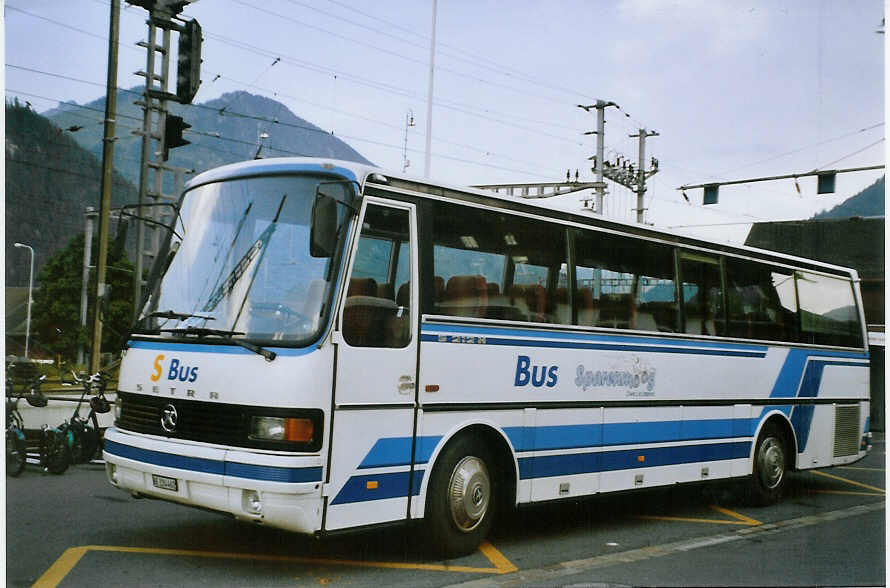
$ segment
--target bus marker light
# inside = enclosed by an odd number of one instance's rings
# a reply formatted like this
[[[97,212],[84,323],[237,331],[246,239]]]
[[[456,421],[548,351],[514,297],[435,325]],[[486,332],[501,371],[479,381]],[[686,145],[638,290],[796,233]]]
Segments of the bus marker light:
[[[425,391],[429,393],[431,393],[438,392],[440,388],[439,385],[426,385],[425,387]]]
[[[637,461],[641,463],[645,462],[645,457],[644,455],[640,455],[638,456],[637,457]]]
[[[367,481],[366,484],[366,489],[371,490],[373,490],[378,488],[378,481]]]
[[[249,491],[245,491],[244,498],[244,507],[247,512],[258,515],[262,513],[262,505],[260,497],[256,491],[251,490]]]

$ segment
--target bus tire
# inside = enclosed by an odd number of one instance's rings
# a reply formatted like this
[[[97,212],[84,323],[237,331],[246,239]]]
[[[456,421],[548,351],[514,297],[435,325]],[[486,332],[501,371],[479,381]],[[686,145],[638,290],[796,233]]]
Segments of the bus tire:
[[[434,467],[427,491],[426,512],[429,546],[431,550],[446,557],[454,557],[475,551],[487,535],[492,526],[496,504],[496,482],[492,475],[494,462],[490,452],[470,435],[459,438],[447,446]]]
[[[748,493],[751,503],[761,506],[765,506],[776,503],[781,496],[786,485],[789,459],[788,448],[785,438],[780,429],[773,423],[767,423],[763,428],[756,442],[753,463],[753,472],[748,485]]]

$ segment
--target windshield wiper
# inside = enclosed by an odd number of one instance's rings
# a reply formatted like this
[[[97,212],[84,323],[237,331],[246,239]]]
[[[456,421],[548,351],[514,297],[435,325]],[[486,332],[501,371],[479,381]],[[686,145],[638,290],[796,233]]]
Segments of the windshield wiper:
[[[165,311],[156,311],[149,314],[146,318],[162,318],[182,320],[190,318],[199,318],[205,320],[215,320],[215,317],[200,314],[186,313],[181,313],[170,310]]]
[[[185,328],[161,329],[160,332],[168,332],[180,335],[193,335],[198,337],[213,336],[217,336],[227,341],[261,355],[268,361],[272,361],[277,357],[276,353],[244,340],[235,338],[234,335],[243,335],[244,333],[230,330],[216,329],[189,326]]]

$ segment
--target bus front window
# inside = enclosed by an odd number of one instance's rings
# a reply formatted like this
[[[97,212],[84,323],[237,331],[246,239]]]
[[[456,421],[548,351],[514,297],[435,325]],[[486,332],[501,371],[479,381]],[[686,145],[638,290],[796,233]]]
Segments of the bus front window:
[[[185,194],[181,207],[181,238],[173,236],[176,253],[144,310],[143,325],[164,330],[201,329],[227,332],[251,340],[305,345],[314,340],[326,322],[346,220],[346,208],[337,206],[337,249],[325,258],[310,255],[310,228],[313,200],[318,183],[330,179],[317,176],[294,175],[235,179],[199,186]]]

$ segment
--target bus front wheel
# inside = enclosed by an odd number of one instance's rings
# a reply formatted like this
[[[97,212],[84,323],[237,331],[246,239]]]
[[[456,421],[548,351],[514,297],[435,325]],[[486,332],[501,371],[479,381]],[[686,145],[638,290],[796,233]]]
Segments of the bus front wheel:
[[[787,445],[781,432],[775,424],[770,424],[765,425],[758,438],[754,453],[753,474],[749,483],[749,494],[753,503],[760,505],[774,504],[780,497],[786,484],[788,465]]]
[[[475,550],[488,534],[493,522],[496,492],[495,481],[491,475],[493,461],[489,451],[473,438],[468,436],[458,439],[447,446],[433,470],[427,492],[426,518],[431,549],[449,557],[466,554]]]

